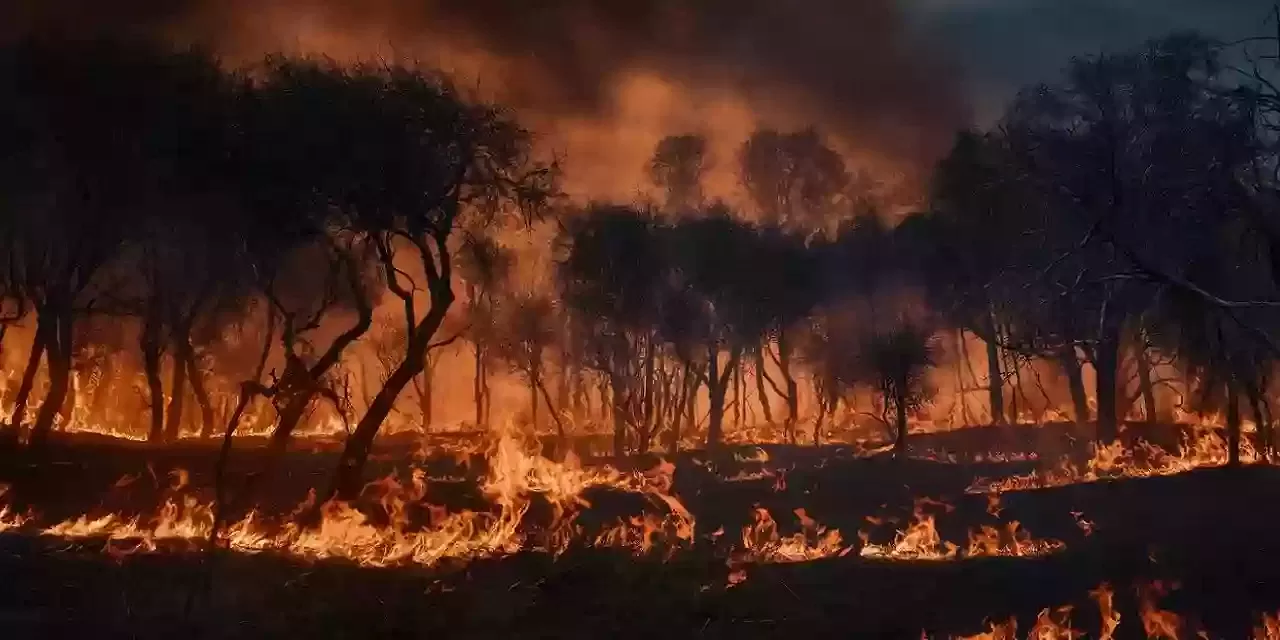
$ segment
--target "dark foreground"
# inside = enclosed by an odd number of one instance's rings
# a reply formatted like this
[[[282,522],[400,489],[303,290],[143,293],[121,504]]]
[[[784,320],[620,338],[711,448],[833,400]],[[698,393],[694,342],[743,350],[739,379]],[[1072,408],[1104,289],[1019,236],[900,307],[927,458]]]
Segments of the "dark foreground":
[[[203,638],[442,638],[770,638],[775,637],[894,638],[947,637],[986,631],[985,621],[1017,616],[1022,638],[1041,609],[1074,604],[1073,625],[1090,637],[1098,637],[1099,613],[1087,592],[1105,581],[1114,587],[1121,621],[1116,638],[1145,638],[1138,610],[1137,586],[1157,580],[1180,585],[1158,605],[1184,616],[1183,637],[1246,638],[1259,613],[1280,610],[1280,470],[1258,468],[1204,469],[1173,477],[1116,480],[1005,495],[1001,520],[1018,520],[1036,536],[1065,540],[1067,551],[1043,558],[986,558],[958,561],[885,562],[847,556],[804,563],[751,566],[746,581],[729,589],[724,555],[704,544],[667,558],[638,558],[619,550],[575,549],[556,559],[536,553],[437,568],[366,569],[334,562],[304,564],[277,557],[224,554],[208,573],[207,556],[186,552],[109,557],[93,542],[77,544],[25,535],[0,535],[0,628],[2,637]],[[984,496],[962,494],[972,476],[1022,471],[1026,464],[987,466],[831,457],[806,467],[805,453],[776,450],[774,460],[794,456],[784,488],[771,479],[724,484],[698,475],[678,477],[676,491],[698,518],[698,532],[739,530],[756,503],[769,509],[782,526],[791,526],[790,510],[798,506],[855,542],[868,514],[909,513],[912,498],[926,495],[945,499],[956,507],[937,521],[944,538],[963,543],[967,527],[991,521]],[[86,483],[101,474],[82,461],[63,470]],[[1097,525],[1088,536],[1076,525],[1073,510]],[[10,466],[7,481],[33,479]]]

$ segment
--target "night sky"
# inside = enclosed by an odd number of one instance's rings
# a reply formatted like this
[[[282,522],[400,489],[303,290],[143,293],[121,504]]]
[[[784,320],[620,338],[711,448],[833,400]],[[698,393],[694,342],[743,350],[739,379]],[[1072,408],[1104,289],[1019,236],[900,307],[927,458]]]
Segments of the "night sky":
[[[1049,80],[1072,55],[1119,50],[1175,30],[1194,29],[1226,41],[1257,35],[1265,29],[1274,29],[1274,23],[1264,24],[1273,3],[1269,0],[900,0],[918,35],[957,60],[966,73],[965,84],[977,118],[984,121],[999,113],[1000,104],[1019,86]]]

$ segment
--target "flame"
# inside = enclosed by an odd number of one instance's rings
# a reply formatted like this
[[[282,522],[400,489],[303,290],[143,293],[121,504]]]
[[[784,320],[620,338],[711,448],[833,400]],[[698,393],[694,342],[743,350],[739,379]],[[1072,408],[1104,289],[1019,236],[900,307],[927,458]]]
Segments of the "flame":
[[[1004,556],[1026,557],[1048,555],[1065,549],[1065,543],[1055,539],[1036,539],[1016,521],[1007,522],[998,527],[985,525],[969,530],[967,544],[962,551],[960,545],[944,540],[937,530],[935,514],[926,511],[926,507],[940,507],[949,512],[954,508],[946,503],[927,498],[915,499],[911,524],[897,532],[892,542],[887,544],[872,543],[868,532],[858,532],[863,544],[860,554],[868,558],[907,560],[950,560],[963,557]],[[998,516],[999,500],[989,500],[988,512]],[[867,517],[868,522],[879,525],[883,518]]]
[[[1037,472],[1000,479],[978,478],[966,489],[970,493],[994,493],[1027,490],[1091,482],[1106,478],[1166,476],[1185,472],[1200,467],[1225,465],[1229,457],[1229,450],[1221,427],[1208,423],[1193,424],[1189,432],[1183,434],[1176,454],[1170,453],[1158,446],[1141,439],[1132,447],[1126,447],[1118,441],[1105,445],[1092,444],[1092,454],[1083,471],[1064,456],[1053,467]],[[1259,461],[1261,456],[1247,439],[1241,441],[1241,461],[1246,462]]]
[[[407,486],[391,476],[370,484],[365,493],[376,493],[389,523],[382,526],[349,503],[331,501],[319,506],[319,524],[307,528],[293,519],[275,526],[255,511],[225,528],[225,542],[231,549],[246,553],[272,552],[308,560],[342,559],[366,566],[433,565],[446,558],[473,558],[513,553],[526,549],[560,553],[581,537],[581,530],[573,521],[579,510],[588,504],[581,496],[587,488],[598,487],[643,494],[666,512],[660,516],[650,514],[624,522],[595,536],[588,544],[628,547],[647,554],[663,539],[677,545],[693,540],[695,520],[678,499],[668,494],[674,465],[662,464],[647,473],[624,473],[609,467],[585,470],[572,457],[560,464],[529,453],[531,448],[507,434],[496,439],[489,452],[490,468],[481,489],[494,507],[494,512],[437,513],[427,529],[412,529],[409,505],[422,501],[428,487],[425,473],[416,468]],[[158,551],[162,546],[201,546],[212,533],[214,505],[180,493],[188,486],[188,473],[175,470],[168,497],[152,516],[127,518],[115,513],[94,517],[84,515],[40,529],[41,534],[75,540],[106,539],[106,551],[114,555]],[[524,518],[536,494],[553,506],[552,522],[536,532],[525,526]],[[30,523],[4,510],[0,515],[4,529],[19,528]],[[314,510],[314,492],[295,511],[295,515]]]
[[[1109,584],[1103,583],[1090,592],[1090,597],[1094,599],[1098,606],[1101,616],[1101,620],[1099,640],[1113,640],[1115,630],[1118,626],[1121,618],[1119,612],[1114,609],[1114,593]]]
[[[794,512],[801,524],[801,531],[789,537],[780,537],[776,523],[766,508],[756,507],[753,514],[754,520],[752,524],[743,527],[741,540],[743,552],[740,559],[762,563],[783,563],[807,561],[848,553],[848,547],[844,545],[839,530],[824,527],[808,516],[804,509],[798,508]]]
[[[1183,623],[1181,618],[1176,612],[1160,609],[1155,601],[1167,594],[1168,588],[1162,583],[1157,581],[1148,585],[1144,585],[1139,588],[1140,597],[1139,612],[1146,636],[1150,639],[1178,640]]]

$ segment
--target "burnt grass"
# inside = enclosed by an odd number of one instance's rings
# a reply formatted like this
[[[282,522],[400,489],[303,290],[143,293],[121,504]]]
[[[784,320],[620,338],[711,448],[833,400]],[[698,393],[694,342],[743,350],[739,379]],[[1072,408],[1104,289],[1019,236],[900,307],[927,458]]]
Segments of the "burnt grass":
[[[783,477],[727,482],[722,478],[761,467],[760,463],[734,461],[731,450],[711,461],[700,451],[680,454],[674,492],[696,516],[699,536],[722,527],[734,539],[757,505],[769,509],[785,534],[797,531],[796,507],[855,543],[860,529],[883,543],[908,519],[915,497],[942,498],[953,510],[933,509],[942,538],[962,544],[970,527],[1016,519],[1036,537],[1066,541],[1066,551],[1042,558],[981,558],[949,562],[885,562],[849,555],[810,562],[750,566],[747,581],[728,589],[724,544],[704,541],[669,557],[636,557],[622,550],[578,548],[555,558],[536,552],[434,567],[364,568],[336,561],[310,563],[269,555],[220,554],[214,558],[185,549],[118,557],[103,553],[100,540],[76,543],[24,534],[0,535],[0,637],[195,638],[442,638],[819,637],[920,638],[922,630],[937,638],[985,631],[985,621],[1018,617],[1020,634],[1027,632],[1041,608],[1074,605],[1074,626],[1096,638],[1100,616],[1087,591],[1104,582],[1113,585],[1121,617],[1117,638],[1145,638],[1139,621],[1136,586],[1156,579],[1179,586],[1159,604],[1185,616],[1188,638],[1203,629],[1213,638],[1245,638],[1259,613],[1280,610],[1280,471],[1269,467],[1211,468],[1169,477],[1123,479],[1005,494],[999,519],[987,513],[987,497],[963,493],[976,476],[1001,477],[1033,470],[1037,462],[982,463],[855,457],[848,448],[767,446],[770,469],[784,469]],[[149,513],[162,498],[173,468],[188,470],[193,492],[210,494],[214,446],[196,442],[157,447],[86,436],[60,437],[39,460],[12,446],[0,450],[0,481],[12,486],[10,505],[39,512],[42,522],[108,511]],[[1084,461],[1087,438],[1068,424],[1036,427],[982,428],[912,437],[915,451],[1050,451]],[[334,464],[334,447],[313,445],[291,451],[275,477],[257,481],[253,496],[236,507],[288,514],[312,486],[323,486]],[[473,479],[483,473],[483,461],[437,457],[424,463],[430,475],[458,479],[432,483],[425,502],[475,510],[485,505]],[[582,523],[589,529],[653,508],[632,495],[593,490]],[[388,437],[371,465],[370,478],[407,468],[411,445]],[[238,445],[231,468],[232,487],[242,486],[261,461],[261,444],[248,440]],[[1133,427],[1126,432],[1171,447],[1178,441],[1178,427]],[[1096,524],[1090,536],[1077,527],[1072,511]],[[626,468],[652,465],[652,458],[609,462]],[[865,516],[896,518],[876,528]],[[119,488],[116,481],[129,474],[138,479]]]

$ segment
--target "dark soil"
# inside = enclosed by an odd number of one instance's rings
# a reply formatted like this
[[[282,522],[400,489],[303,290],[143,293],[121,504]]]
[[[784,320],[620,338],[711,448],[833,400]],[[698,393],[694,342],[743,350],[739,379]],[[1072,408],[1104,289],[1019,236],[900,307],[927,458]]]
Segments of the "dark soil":
[[[991,558],[944,562],[883,562],[850,555],[813,562],[749,567],[747,582],[727,589],[725,554],[707,542],[668,558],[635,558],[623,551],[578,549],[556,558],[536,553],[431,568],[365,569],[338,562],[303,563],[266,555],[222,554],[214,566],[211,589],[202,589],[208,557],[184,551],[111,558],[92,540],[78,544],[27,535],[0,535],[0,637],[202,638],[625,638],[744,637],[921,638],[976,633],[989,621],[1016,616],[1024,634],[1042,608],[1072,604],[1074,625],[1096,638],[1099,615],[1087,592],[1104,581],[1114,586],[1121,616],[1118,638],[1142,638],[1135,586],[1154,579],[1181,585],[1159,604],[1186,617],[1185,638],[1202,629],[1214,638],[1245,638],[1258,613],[1280,610],[1280,523],[1272,506],[1280,503],[1280,469],[1203,469],[1174,477],[1117,480],[1006,494],[1000,521],[1017,520],[1036,537],[1062,539],[1068,550],[1045,558]],[[999,521],[986,512],[986,496],[963,493],[975,476],[1000,477],[1033,469],[1036,462],[970,464],[854,457],[847,448],[768,447],[769,463],[735,462],[730,451],[708,462],[699,451],[678,458],[675,492],[696,516],[700,535],[722,527],[733,538],[758,504],[767,508],[787,532],[796,530],[795,507],[855,542],[860,529],[885,542],[909,517],[914,497],[942,498],[955,510],[936,512],[944,539],[963,544],[968,528]],[[51,521],[107,508],[148,512],[160,498],[169,469],[187,468],[197,489],[208,491],[213,447],[201,442],[157,448],[92,438],[61,440],[38,462],[15,450],[0,452],[0,482],[13,484],[17,502]],[[958,453],[1046,449],[1083,457],[1088,436],[1064,424],[917,435],[911,447]],[[281,472],[251,503],[285,513],[328,476],[335,458],[331,450],[291,452]],[[460,510],[481,499],[471,481],[483,468],[440,457],[427,465],[431,474],[463,479],[439,484],[427,501]],[[645,507],[618,495],[592,497],[590,516],[604,522]],[[370,477],[405,468],[408,444],[385,442]],[[242,481],[260,459],[261,449],[246,443],[235,452],[235,477]],[[762,468],[775,470],[775,477],[725,483],[722,477]],[[1166,427],[1142,434],[1146,439],[1176,443],[1178,430]],[[1072,511],[1097,524],[1090,536],[1077,527]],[[899,518],[875,528],[864,518],[873,515]],[[128,473],[140,478],[121,489],[113,486]]]

